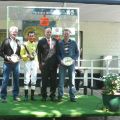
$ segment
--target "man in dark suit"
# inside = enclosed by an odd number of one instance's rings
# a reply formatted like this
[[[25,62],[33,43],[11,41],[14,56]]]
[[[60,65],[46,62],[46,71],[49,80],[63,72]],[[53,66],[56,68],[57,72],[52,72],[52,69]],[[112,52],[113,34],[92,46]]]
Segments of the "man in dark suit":
[[[13,27],[10,27],[9,31],[10,35],[9,38],[5,39],[2,44],[0,48],[0,56],[4,58],[3,73],[3,79],[1,89],[1,101],[3,102],[7,102],[7,85],[9,80],[9,76],[12,71],[13,73],[13,100],[16,101],[20,101],[20,98],[18,97],[19,91],[19,73],[20,67],[19,65],[20,51],[21,48],[20,47],[19,41],[16,39],[18,32],[18,28],[16,26],[11,26]]]
[[[39,67],[41,71],[42,79],[42,86],[41,91],[42,97],[42,101],[46,101],[47,99],[47,88],[49,82],[50,84],[50,96],[49,96],[51,101],[55,101],[55,99],[56,95],[55,95],[57,84],[57,72],[58,62],[56,53],[57,49],[57,40],[51,37],[52,33],[52,32],[51,28],[46,28],[45,31],[45,37],[40,40],[39,40],[37,48],[38,53],[38,57]]]

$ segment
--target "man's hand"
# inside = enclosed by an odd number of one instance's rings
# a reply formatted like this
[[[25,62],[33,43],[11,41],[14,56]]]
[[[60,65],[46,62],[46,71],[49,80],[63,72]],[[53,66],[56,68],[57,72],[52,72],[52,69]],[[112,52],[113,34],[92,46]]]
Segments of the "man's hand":
[[[73,59],[72,64],[75,64],[75,60],[74,61]]]
[[[62,59],[61,61],[61,65],[64,65],[64,63]]]
[[[39,68],[42,72],[43,68],[43,67],[45,63],[41,63],[43,64],[39,64]]]
[[[12,56],[6,56],[5,58],[10,62],[12,62],[11,57]]]
[[[62,59],[61,61],[61,65],[65,65]],[[73,64],[75,64],[75,60],[73,58],[72,63]]]
[[[39,68],[42,72],[42,66],[43,65],[39,64]]]
[[[6,56],[7,60],[9,60],[10,62],[11,58],[10,56]]]
[[[34,56],[30,55],[27,55],[27,56],[30,60],[34,60]]]

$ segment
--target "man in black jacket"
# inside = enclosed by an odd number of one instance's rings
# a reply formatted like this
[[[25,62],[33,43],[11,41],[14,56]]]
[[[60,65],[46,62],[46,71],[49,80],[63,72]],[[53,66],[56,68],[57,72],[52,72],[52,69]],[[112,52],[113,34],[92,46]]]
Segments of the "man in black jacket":
[[[53,38],[51,38],[52,32],[51,28],[46,28],[45,31],[45,38],[43,38],[40,40],[39,40],[37,48],[38,52],[38,55],[39,67],[41,71],[42,79],[42,87],[41,92],[42,96],[42,100],[45,101],[47,100],[47,88],[49,82],[50,84],[50,99],[51,101],[55,101],[55,96],[57,95],[55,95],[57,84],[57,70],[58,62],[56,53],[57,49],[57,40]]]
[[[19,67],[20,69],[19,65],[20,51],[20,47],[19,42],[16,38],[16,37],[18,33],[18,28],[16,26],[12,26],[11,28],[10,26],[9,32],[10,37],[4,40],[0,48],[0,56],[4,58],[3,73],[3,78],[1,90],[1,101],[3,102],[7,102],[7,98],[6,100],[7,94],[7,85],[9,80],[9,76],[12,71],[13,73],[13,100],[16,101],[20,101],[20,98],[18,97],[19,91]]]

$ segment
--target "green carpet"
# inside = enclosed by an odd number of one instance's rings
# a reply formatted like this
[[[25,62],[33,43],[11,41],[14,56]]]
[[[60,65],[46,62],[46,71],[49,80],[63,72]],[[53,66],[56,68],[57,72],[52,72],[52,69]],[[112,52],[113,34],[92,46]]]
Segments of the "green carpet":
[[[77,102],[70,102],[68,96],[65,96],[63,101],[61,102],[52,102],[48,100],[47,102],[40,101],[40,97],[38,95],[37,97],[37,101],[30,101],[26,102],[22,101],[18,103],[19,102],[13,102],[12,98],[10,95],[8,98],[8,102],[6,103],[1,103],[0,101],[0,117],[8,116],[12,117],[17,116],[25,117],[29,116],[38,118],[38,117],[42,118],[43,117],[73,117],[90,116],[103,116],[116,115],[120,115],[120,112],[112,112],[106,111],[102,109],[103,105],[102,106],[102,101],[101,99],[96,97],[97,96],[92,96],[78,95],[77,98]]]

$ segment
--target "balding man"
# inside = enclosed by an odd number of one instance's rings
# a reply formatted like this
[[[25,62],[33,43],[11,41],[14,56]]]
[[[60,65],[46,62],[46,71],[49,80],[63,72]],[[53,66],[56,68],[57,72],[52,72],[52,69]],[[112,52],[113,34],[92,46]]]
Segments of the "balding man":
[[[41,71],[42,79],[42,86],[41,91],[42,97],[42,101],[46,101],[48,96],[47,93],[47,88],[49,82],[51,84],[49,84],[50,86],[50,94],[49,96],[51,101],[55,101],[56,95],[55,96],[57,84],[57,71],[58,61],[56,53],[57,49],[57,40],[51,37],[52,36],[52,32],[51,28],[46,28],[45,31],[45,37],[41,39],[38,43],[37,49],[38,51],[38,55],[39,67]]]

